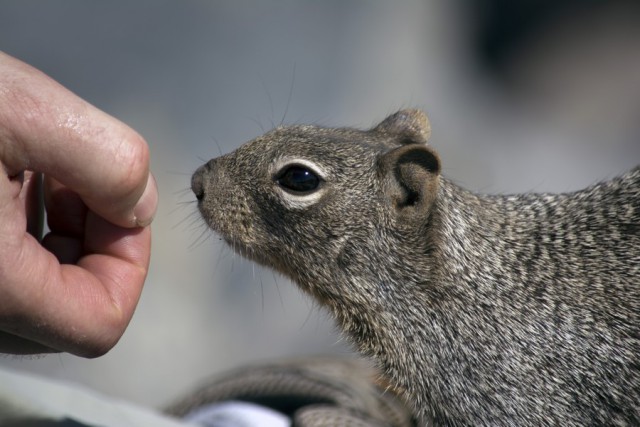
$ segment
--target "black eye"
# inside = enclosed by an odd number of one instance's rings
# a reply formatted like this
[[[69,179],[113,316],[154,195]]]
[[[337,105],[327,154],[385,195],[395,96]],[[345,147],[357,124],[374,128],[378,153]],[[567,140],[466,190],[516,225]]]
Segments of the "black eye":
[[[293,165],[284,168],[276,177],[276,182],[282,187],[292,192],[299,193],[308,193],[314,191],[320,186],[321,178],[308,168],[300,165]]]

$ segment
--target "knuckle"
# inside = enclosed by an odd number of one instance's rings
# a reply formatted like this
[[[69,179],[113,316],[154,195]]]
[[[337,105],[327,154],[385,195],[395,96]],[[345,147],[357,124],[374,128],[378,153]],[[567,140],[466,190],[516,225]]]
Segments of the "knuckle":
[[[117,190],[125,194],[133,197],[140,196],[144,188],[149,171],[149,161],[150,155],[148,146],[143,138],[133,130],[130,130],[128,135],[123,138],[119,147],[117,160],[118,168]]]

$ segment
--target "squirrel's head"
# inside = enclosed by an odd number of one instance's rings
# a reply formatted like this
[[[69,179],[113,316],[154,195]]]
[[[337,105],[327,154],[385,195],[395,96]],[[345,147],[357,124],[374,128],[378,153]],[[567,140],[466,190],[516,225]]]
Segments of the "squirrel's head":
[[[375,262],[381,248],[391,251],[395,240],[414,235],[426,225],[438,190],[440,163],[438,156],[427,144],[430,133],[429,121],[423,112],[416,110],[402,110],[388,117],[376,126],[366,131],[344,128],[335,129],[312,126],[295,126],[279,127],[245,144],[232,153],[211,160],[197,170],[192,177],[192,188],[197,198],[200,212],[210,227],[221,235],[238,252],[287,275],[302,284],[335,279],[335,272]]]

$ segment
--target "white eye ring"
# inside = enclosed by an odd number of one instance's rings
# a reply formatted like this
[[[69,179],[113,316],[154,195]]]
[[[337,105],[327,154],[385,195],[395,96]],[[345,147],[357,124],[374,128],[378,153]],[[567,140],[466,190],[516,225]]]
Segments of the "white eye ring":
[[[325,193],[325,186],[320,186],[317,190],[307,193],[296,194],[285,190],[278,184],[274,178],[274,186],[277,192],[287,207],[297,210],[306,208],[316,203]],[[326,174],[317,164],[305,159],[297,158],[285,158],[276,162],[273,167],[273,176],[288,168],[297,166],[307,168],[321,180],[326,181]]]

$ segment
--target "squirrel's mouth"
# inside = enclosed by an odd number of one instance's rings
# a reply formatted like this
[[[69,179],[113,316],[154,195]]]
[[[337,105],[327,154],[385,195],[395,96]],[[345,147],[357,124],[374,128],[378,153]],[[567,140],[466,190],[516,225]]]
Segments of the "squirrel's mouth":
[[[218,217],[210,212],[201,204],[198,205],[202,218],[210,230],[220,237],[234,252],[245,258],[271,268],[275,268],[272,262],[263,255],[261,251],[255,250],[243,237],[243,233],[239,232],[232,227],[228,227],[226,221],[220,221]]]

